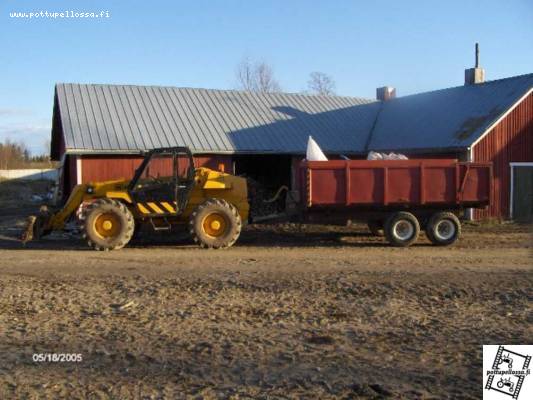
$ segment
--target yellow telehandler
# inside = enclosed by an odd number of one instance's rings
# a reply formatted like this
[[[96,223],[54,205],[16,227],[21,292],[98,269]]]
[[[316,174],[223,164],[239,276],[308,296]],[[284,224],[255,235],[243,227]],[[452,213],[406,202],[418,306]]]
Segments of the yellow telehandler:
[[[70,219],[78,218],[81,232],[89,245],[97,250],[112,250],[119,249],[127,245],[136,230],[143,224],[150,224],[154,230],[169,230],[174,225],[180,224],[188,229],[194,241],[204,248],[223,248],[232,246],[239,237],[243,223],[248,222],[249,206],[246,179],[206,168],[195,168],[191,151],[187,147],[157,148],[146,153],[144,159],[131,180],[120,180],[88,183],[75,186],[69,197],[61,208],[52,211],[43,206],[39,215],[29,217],[28,226],[22,238],[23,242],[38,238],[55,230],[62,230]]]

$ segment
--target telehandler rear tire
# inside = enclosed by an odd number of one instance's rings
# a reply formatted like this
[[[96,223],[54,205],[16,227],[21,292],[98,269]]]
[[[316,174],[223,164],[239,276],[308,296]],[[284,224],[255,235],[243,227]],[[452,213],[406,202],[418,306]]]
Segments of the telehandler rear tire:
[[[115,250],[122,248],[129,242],[134,232],[135,224],[133,216],[127,207],[120,202],[111,199],[103,198],[93,202],[83,209],[80,220],[82,221],[81,229],[83,236],[87,241],[88,245],[96,250],[102,251]]]
[[[206,201],[198,206],[193,212],[190,217],[189,224],[189,228],[192,239],[203,248],[213,248],[215,249],[231,247],[237,240],[241,232],[242,226],[241,218],[236,208],[225,200],[213,198]]]

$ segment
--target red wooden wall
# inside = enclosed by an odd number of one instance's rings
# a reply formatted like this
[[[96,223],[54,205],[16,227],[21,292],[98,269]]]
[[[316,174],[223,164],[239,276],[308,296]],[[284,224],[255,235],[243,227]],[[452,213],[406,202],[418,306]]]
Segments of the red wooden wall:
[[[94,181],[100,181],[125,178],[123,179],[128,179],[132,178],[135,171],[142,161],[143,157],[131,155],[108,155],[88,156],[84,155],[82,158],[82,183]],[[194,155],[195,167],[208,167],[217,171],[221,163],[225,171],[232,174],[232,161],[231,156],[217,155]]]
[[[491,201],[491,205],[488,210],[475,211],[475,219],[491,217],[505,219],[510,217],[510,162],[533,162],[533,93],[531,93],[477,144],[473,147],[473,161],[489,161],[493,163],[493,189]]]

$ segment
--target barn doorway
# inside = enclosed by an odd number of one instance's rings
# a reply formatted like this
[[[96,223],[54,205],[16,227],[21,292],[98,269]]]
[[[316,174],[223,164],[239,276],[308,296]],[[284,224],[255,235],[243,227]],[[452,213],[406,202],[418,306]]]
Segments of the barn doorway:
[[[533,163],[524,162],[522,163],[510,163],[511,175],[511,188],[510,211],[510,215],[513,220],[526,223],[533,222]]]
[[[266,188],[275,190],[284,185],[290,187],[291,181],[291,155],[237,155],[233,157],[235,175],[244,175],[258,182]]]

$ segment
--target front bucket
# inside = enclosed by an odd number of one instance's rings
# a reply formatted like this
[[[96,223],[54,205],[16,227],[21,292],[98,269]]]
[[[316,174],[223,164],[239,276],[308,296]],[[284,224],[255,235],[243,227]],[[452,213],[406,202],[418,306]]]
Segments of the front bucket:
[[[22,235],[21,240],[23,244],[25,244],[30,241],[34,239],[37,236],[35,231],[36,227],[36,223],[38,218],[37,216],[29,216],[28,218],[26,227]]]
[[[52,215],[46,206],[42,206],[38,215],[29,216],[28,218],[26,227],[22,235],[21,240],[24,245],[29,241],[33,240],[37,240],[49,233],[50,233],[49,223]]]

